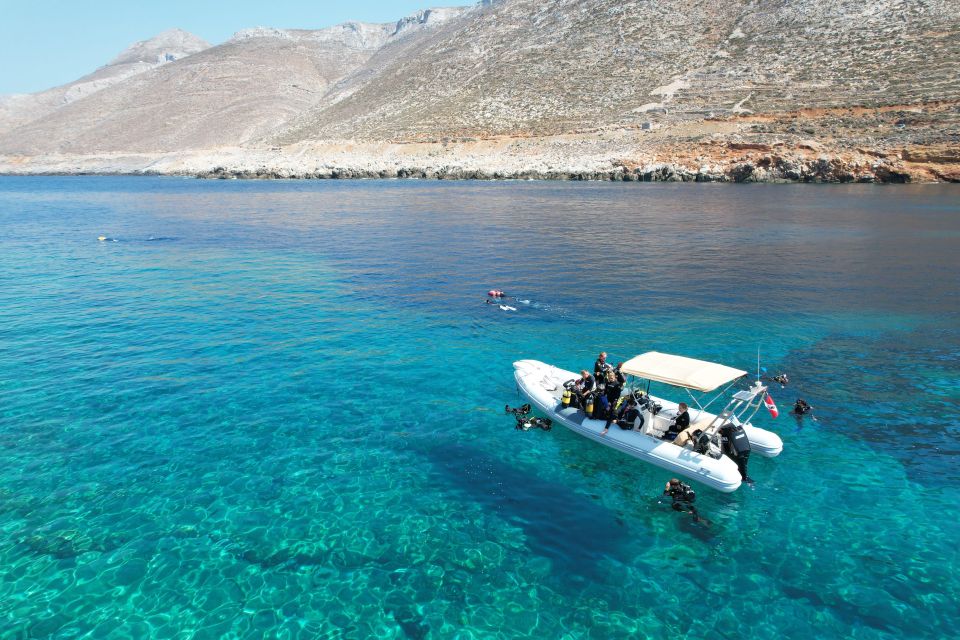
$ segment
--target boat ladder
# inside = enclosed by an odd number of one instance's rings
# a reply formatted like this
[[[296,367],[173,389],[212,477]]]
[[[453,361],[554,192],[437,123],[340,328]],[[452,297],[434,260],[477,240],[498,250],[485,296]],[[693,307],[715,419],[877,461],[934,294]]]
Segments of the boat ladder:
[[[730,401],[724,408],[706,427],[703,431],[708,434],[713,434],[720,427],[727,423],[731,417],[735,417],[739,409],[745,404],[748,404],[759,393],[753,389],[739,391],[733,395]]]

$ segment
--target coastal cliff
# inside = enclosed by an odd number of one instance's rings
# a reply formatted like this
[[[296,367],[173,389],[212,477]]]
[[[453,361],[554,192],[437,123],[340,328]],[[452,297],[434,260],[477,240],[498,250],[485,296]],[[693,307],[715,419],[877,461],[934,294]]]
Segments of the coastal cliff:
[[[960,181],[960,7],[951,2],[812,0],[766,2],[674,0],[500,0],[463,8],[429,9],[389,24],[350,23],[316,31],[267,28],[249,29],[220,46],[206,47],[130,75],[25,120],[0,120],[0,173],[143,173],[232,177],[385,177],[602,179],[607,180],[869,182]]]

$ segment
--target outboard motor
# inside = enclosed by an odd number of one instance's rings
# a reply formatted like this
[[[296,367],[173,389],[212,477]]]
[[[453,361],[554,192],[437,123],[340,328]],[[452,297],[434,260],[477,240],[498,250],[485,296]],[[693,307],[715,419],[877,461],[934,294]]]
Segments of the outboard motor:
[[[723,454],[721,447],[718,443],[716,436],[711,437],[710,435],[698,429],[693,432],[694,451],[718,460]]]
[[[751,449],[750,443],[746,433],[742,426],[728,423],[719,428],[721,440],[722,449],[737,465],[743,480],[747,480],[747,464]]]

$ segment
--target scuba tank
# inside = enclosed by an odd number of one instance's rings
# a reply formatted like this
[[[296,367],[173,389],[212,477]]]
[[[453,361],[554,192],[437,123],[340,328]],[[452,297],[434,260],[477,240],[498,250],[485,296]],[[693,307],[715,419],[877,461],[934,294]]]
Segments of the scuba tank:
[[[562,395],[562,407],[565,408],[569,407],[571,402],[571,392],[569,389],[565,389]]]
[[[592,417],[594,408],[594,397],[591,393],[586,400],[585,409],[585,413],[588,418]]]

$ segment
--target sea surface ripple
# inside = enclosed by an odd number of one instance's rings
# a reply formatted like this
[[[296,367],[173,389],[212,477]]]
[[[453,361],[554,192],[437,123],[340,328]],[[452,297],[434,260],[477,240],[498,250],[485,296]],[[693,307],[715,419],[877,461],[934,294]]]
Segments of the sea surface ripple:
[[[0,635],[4,638],[824,638],[945,638],[959,629],[960,396],[960,191],[951,186],[671,185],[385,181],[247,182],[107,177],[1,178],[0,187]],[[782,434],[786,448],[779,458],[750,460],[755,486],[725,496],[700,487],[697,503],[711,527],[673,513],[659,495],[667,474],[563,430],[517,432],[502,406],[519,403],[510,363],[530,357],[571,369],[589,367],[601,349],[617,361],[652,349],[755,369],[758,348],[769,372],[788,371],[790,386],[772,391],[783,415],[757,422]],[[814,405],[816,420],[785,415],[801,395]],[[513,312],[483,303],[490,288],[506,289]]]

